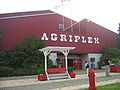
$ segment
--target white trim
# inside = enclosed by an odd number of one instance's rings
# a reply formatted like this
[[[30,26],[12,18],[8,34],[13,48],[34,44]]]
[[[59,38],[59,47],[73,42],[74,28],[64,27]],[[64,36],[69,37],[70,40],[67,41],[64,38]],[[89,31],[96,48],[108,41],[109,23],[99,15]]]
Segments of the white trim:
[[[49,15],[53,15],[57,13],[44,13],[42,14],[36,14],[24,15],[15,16],[5,17],[0,18],[0,20],[10,19],[23,18],[27,17],[40,16]]]
[[[64,29],[62,30],[64,31],[70,28],[79,23],[78,21],[77,23],[75,23],[71,25]]]
[[[71,78],[68,72],[67,63],[67,57],[70,50],[75,49],[75,47],[63,47],[54,46],[50,46],[46,47],[38,50],[44,53],[45,59],[45,72],[47,76],[47,80],[49,80],[48,74],[47,71],[47,55],[50,54],[51,51],[59,51],[63,53],[65,57],[65,61],[66,65],[65,63],[66,73],[67,73],[69,78]]]
[[[71,26],[70,24],[71,28],[71,32],[73,32],[73,26],[72,28],[73,23],[72,25],[72,18],[71,21]]]
[[[43,50],[43,52],[46,51],[58,51],[62,52],[66,50],[67,51],[68,49],[68,51],[76,48],[74,47],[65,47],[54,46],[50,46],[46,47],[38,50],[42,52]]]

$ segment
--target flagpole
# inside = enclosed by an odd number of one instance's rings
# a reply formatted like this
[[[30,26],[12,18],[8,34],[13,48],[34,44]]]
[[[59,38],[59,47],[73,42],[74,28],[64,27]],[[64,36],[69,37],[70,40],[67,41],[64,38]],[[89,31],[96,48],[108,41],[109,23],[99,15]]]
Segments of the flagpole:
[[[74,27],[73,21],[74,20],[70,19],[70,25],[65,28],[65,18],[62,14],[62,21],[63,27],[63,31],[67,30],[69,27],[72,33],[73,31],[73,25]],[[60,3],[59,5],[54,7],[55,11],[56,10],[61,7],[62,11],[64,11],[64,7],[65,5],[64,4],[69,1],[71,0],[59,0],[61,1],[61,5]],[[72,14],[71,8],[70,10],[71,14]],[[69,6],[69,8],[70,8],[70,7]],[[76,23],[75,22],[75,24],[76,24]]]
[[[73,25],[72,27],[73,23],[72,18],[71,20],[71,32],[73,32]],[[72,8],[70,7],[70,11],[72,17]],[[70,1],[70,5],[71,7],[72,6],[71,3]]]

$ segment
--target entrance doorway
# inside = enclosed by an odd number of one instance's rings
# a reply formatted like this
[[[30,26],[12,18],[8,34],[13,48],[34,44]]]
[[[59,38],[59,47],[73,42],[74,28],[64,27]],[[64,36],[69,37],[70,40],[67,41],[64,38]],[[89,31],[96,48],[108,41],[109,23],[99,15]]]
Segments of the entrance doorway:
[[[62,59],[58,58],[57,60],[57,64],[58,68],[65,68],[65,59]]]
[[[68,66],[70,66],[74,68],[74,70],[81,70],[82,68],[82,63],[81,59],[68,59]]]

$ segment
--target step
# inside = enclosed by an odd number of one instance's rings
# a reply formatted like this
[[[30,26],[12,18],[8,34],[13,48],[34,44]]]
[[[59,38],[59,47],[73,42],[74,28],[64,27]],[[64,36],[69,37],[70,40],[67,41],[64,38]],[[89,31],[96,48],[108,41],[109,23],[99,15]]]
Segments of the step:
[[[61,73],[59,74],[48,74],[49,77],[56,76],[64,76],[69,74],[65,73]]]
[[[65,78],[69,78],[69,77],[67,73],[63,73],[59,74],[48,74],[49,79],[60,79]]]
[[[54,77],[49,77],[50,81],[52,79],[59,79],[70,78],[67,76],[56,76]]]

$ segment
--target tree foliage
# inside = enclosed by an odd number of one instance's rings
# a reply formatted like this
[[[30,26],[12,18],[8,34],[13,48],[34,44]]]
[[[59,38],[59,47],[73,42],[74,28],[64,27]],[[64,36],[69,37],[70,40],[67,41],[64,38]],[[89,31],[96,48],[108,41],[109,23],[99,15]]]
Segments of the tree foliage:
[[[120,58],[113,58],[111,61],[111,63],[117,64],[120,60],[118,59]]]
[[[104,59],[102,60],[107,59],[111,60],[113,58],[117,58],[115,57],[119,58],[120,54],[120,49],[112,47],[105,47],[104,49],[103,47],[102,54],[102,58],[100,59]]]
[[[116,60],[116,59],[120,61],[120,49],[119,49],[115,47],[105,47],[104,49],[103,47],[102,54],[102,55],[100,63],[101,65],[104,61],[105,62],[106,59],[111,61],[112,63],[112,60]]]
[[[117,46],[120,50],[120,24],[119,22],[119,26],[118,29],[119,27],[118,33],[119,31],[117,42]]]
[[[0,54],[0,66],[3,67],[9,67],[13,68],[17,70],[20,69],[20,70],[25,69],[29,69],[33,70],[32,68],[35,64],[36,68],[40,67],[38,68],[43,68],[44,64],[44,57],[42,53],[42,52],[37,51],[41,48],[45,47],[44,43],[40,40],[38,40],[35,36],[31,35],[27,37],[23,42],[16,46],[16,49],[13,51],[1,51]]]
[[[21,63],[22,66],[27,68],[31,66],[32,65],[37,64],[35,63],[39,64],[39,67],[43,67],[43,63],[44,59],[43,61],[44,57],[42,53],[38,51],[39,49],[44,47],[45,46],[42,41],[38,40],[33,36],[28,37],[22,44],[20,44],[16,47],[16,51],[19,51],[15,53],[17,53],[19,58],[20,58],[21,61],[22,59],[22,65]]]
[[[0,30],[0,45],[2,43],[3,37],[3,30]]]

